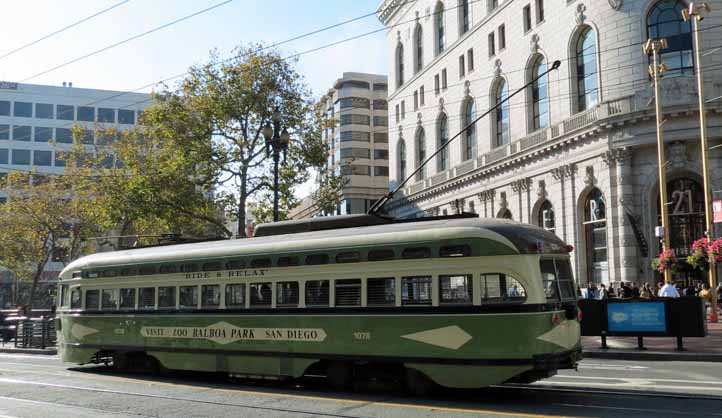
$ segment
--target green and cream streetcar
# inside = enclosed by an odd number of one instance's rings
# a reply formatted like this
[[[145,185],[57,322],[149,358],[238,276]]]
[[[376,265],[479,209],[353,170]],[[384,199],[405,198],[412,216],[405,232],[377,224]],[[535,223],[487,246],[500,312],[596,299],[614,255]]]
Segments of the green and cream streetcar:
[[[335,388],[347,387],[354,379],[382,376],[403,379],[413,392],[423,392],[432,382],[449,387],[479,387],[511,381],[531,381],[553,375],[558,369],[575,368],[581,352],[574,283],[566,244],[554,235],[539,228],[510,221],[461,216],[404,221],[361,215],[261,225],[255,238],[165,246],[95,254],[74,261],[61,274],[58,316],[59,351],[63,361],[81,364],[111,360],[120,369],[153,367],[227,373],[233,375],[266,378],[288,378],[324,374]]]

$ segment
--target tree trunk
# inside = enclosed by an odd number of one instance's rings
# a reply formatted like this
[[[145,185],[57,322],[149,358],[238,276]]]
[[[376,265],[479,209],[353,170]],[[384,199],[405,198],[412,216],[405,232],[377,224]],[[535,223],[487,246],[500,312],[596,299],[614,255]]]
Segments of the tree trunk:
[[[243,238],[247,237],[245,224],[246,222],[246,205],[245,207],[247,196],[247,172],[244,168],[241,172],[240,185],[240,193],[237,210],[238,217],[238,222],[237,229],[236,233],[238,238]]]
[[[26,315],[30,318],[33,307],[35,295],[38,283],[42,275],[46,263],[37,263],[36,270],[34,274],[30,291],[27,304]]]

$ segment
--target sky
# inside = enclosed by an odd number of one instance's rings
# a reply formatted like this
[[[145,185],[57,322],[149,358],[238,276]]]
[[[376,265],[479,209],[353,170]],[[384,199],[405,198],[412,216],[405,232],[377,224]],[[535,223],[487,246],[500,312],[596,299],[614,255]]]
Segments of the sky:
[[[74,87],[129,91],[150,92],[158,81],[184,73],[192,65],[207,61],[211,49],[217,49],[221,57],[230,56],[234,47],[251,42],[274,44],[376,11],[381,0],[235,0],[181,22],[57,69],[52,68],[226,1],[225,0],[6,0],[2,4],[3,23],[0,27],[0,57],[14,50],[92,15],[118,4],[108,11],[10,55],[0,59],[0,80],[61,86],[63,82],[72,82]],[[316,97],[322,96],[345,71],[387,74],[385,30],[368,36],[300,56],[296,67]],[[288,56],[383,28],[376,16],[372,16],[280,46],[281,55]],[[309,182],[296,189],[296,194],[300,199],[312,191],[313,181]],[[171,87],[183,78],[165,81]]]
[[[25,81],[36,84],[62,85],[63,80],[73,82],[75,87],[95,88],[126,91],[136,89],[184,72],[191,65],[205,62],[212,48],[217,48],[221,56],[228,56],[234,47],[249,42],[277,43],[330,25],[374,12],[381,0],[232,0],[230,3],[93,56]],[[225,1],[221,0],[130,0],[107,12],[0,60],[0,81],[20,81],[71,60]],[[9,1],[2,1],[3,23],[0,27],[0,56],[93,14],[119,3],[124,0],[35,0]],[[360,39],[301,56],[296,67],[316,95],[324,94],[344,71],[387,73],[385,35],[383,31]],[[361,20],[284,45],[279,48],[285,56],[322,46],[340,40],[381,28],[381,24],[374,15]]]

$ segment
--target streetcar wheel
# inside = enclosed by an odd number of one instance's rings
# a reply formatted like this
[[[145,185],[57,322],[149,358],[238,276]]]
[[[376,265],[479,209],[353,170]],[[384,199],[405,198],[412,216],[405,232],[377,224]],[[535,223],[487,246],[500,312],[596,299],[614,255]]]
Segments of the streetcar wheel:
[[[423,373],[414,369],[406,369],[404,382],[405,384],[405,389],[408,394],[415,396],[424,396],[429,394],[434,389],[434,382]]]
[[[327,368],[326,373],[326,381],[335,391],[346,391],[352,388],[351,387],[353,382],[353,371],[352,367],[349,363],[339,362],[331,362]]]
[[[113,365],[114,369],[119,372],[127,372],[129,368],[130,362],[128,358],[125,354],[115,353],[112,357]]]

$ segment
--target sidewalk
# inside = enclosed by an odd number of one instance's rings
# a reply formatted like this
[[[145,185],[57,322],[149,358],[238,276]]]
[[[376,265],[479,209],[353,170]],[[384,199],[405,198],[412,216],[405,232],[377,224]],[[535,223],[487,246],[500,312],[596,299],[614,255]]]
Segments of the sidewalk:
[[[720,323],[708,323],[708,336],[704,338],[683,338],[684,352],[676,351],[676,339],[672,337],[644,337],[644,344],[646,350],[637,350],[637,337],[607,337],[608,349],[601,349],[601,337],[582,337],[583,354],[585,358],[596,358],[641,361],[689,361],[712,362],[722,362],[722,322]]]
[[[57,348],[53,346],[44,349],[36,348],[15,348],[13,340],[5,343],[0,342],[0,353],[28,354],[47,355],[57,355]]]

